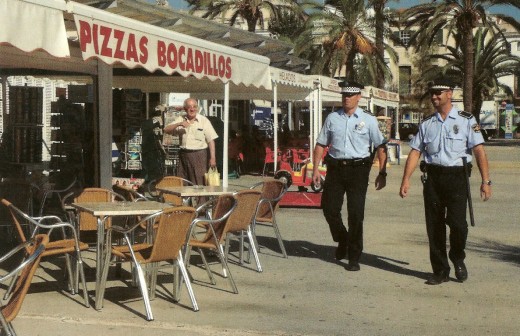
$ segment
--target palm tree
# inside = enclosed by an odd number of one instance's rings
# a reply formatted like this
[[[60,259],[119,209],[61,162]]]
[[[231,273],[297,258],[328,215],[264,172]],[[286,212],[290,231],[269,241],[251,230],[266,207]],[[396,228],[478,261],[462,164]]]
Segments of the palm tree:
[[[355,60],[358,55],[364,57],[369,72],[372,78],[377,78],[377,69],[384,69],[385,76],[391,74],[384,61],[384,57],[378,51],[375,41],[375,30],[370,23],[363,0],[330,0],[325,2],[325,6],[317,6],[308,18],[306,33],[301,35],[297,43],[297,51],[303,54],[313,55],[311,72],[321,74],[333,76],[337,74],[344,68],[346,72],[345,77],[349,80],[356,80]],[[383,49],[387,50],[392,58],[396,58],[395,52],[385,43]]]
[[[305,21],[298,15],[291,11],[281,11],[277,18],[272,19],[269,23],[268,28],[271,33],[275,35],[278,39],[283,40],[287,42],[292,43],[305,31]]]
[[[223,20],[229,14],[231,15],[229,23],[232,27],[238,18],[241,18],[247,22],[248,31],[255,32],[257,25],[264,26],[264,11],[268,12],[272,18],[277,18],[281,10],[290,11],[294,11],[300,13],[297,1],[293,0],[279,0],[275,1],[253,0],[240,0],[236,1],[228,0],[213,1],[207,0],[187,0],[192,12],[196,10],[206,10],[202,17],[212,19],[221,16]]]
[[[460,34],[460,46],[463,59],[463,84],[464,109],[471,112],[478,118],[479,112],[475,108],[473,97],[475,48],[473,40],[474,28],[481,26],[491,28],[493,32],[500,32],[496,23],[486,14],[486,9],[495,5],[510,5],[520,9],[520,0],[444,0],[411,7],[404,13],[405,25],[409,28],[413,26],[418,29],[411,38],[411,42],[416,44],[416,48],[422,48],[430,46],[434,40],[437,33],[447,28],[449,38],[455,34]],[[503,15],[496,15],[496,17],[512,25],[515,29],[520,30],[520,24],[513,18]]]
[[[487,28],[480,28],[476,30],[475,35],[472,41],[475,47],[474,71],[474,76],[472,80],[473,88],[473,94],[474,110],[479,112],[474,114],[478,122],[483,101],[490,98],[500,89],[507,94],[512,94],[512,89],[499,82],[499,78],[515,74],[520,67],[520,57],[511,54],[509,43],[500,35],[494,34]],[[457,34],[454,36],[455,42],[455,46],[448,46],[448,54],[434,54],[427,57],[431,61],[443,60],[446,63],[441,68],[432,66],[424,71],[423,75],[425,80],[431,79],[440,71],[450,77],[456,83],[460,85],[463,72],[464,72],[464,56],[461,48],[462,44],[462,34]]]
[[[384,41],[385,35],[388,36],[388,32],[386,28],[391,20],[389,16],[387,16],[385,8],[388,0],[368,0],[368,5],[373,9],[374,13],[374,18],[375,38],[375,42],[376,50],[380,58],[384,58]],[[378,67],[376,70],[376,81],[375,85],[379,88],[384,88],[385,82],[385,75],[384,70]]]

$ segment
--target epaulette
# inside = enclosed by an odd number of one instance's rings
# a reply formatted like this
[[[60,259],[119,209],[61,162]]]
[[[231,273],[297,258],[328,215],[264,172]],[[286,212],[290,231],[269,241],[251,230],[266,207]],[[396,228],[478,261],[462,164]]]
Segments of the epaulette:
[[[435,116],[435,113],[433,113],[431,114],[422,120],[421,123],[422,123],[430,119]]]
[[[371,112],[364,109],[362,109],[363,111],[364,112],[372,116],[373,116],[375,115]]]
[[[463,117],[467,119],[472,119],[470,118],[474,116],[470,113],[465,111],[459,111],[458,114]]]

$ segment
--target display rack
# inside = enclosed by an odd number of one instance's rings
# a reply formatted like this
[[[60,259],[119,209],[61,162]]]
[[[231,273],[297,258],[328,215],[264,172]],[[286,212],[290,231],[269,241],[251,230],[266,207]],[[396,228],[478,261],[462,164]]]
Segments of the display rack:
[[[43,92],[43,88],[39,87],[21,86],[9,86],[9,125],[7,131],[11,134],[10,139],[11,143],[8,146],[8,158],[12,163],[23,164],[29,164],[40,163],[42,160],[42,134]]]
[[[179,153],[180,147],[177,145],[166,145],[162,146],[164,147],[166,153],[165,162],[165,174],[168,175],[172,175],[176,176],[178,171]]]
[[[142,141],[141,130],[140,126],[143,119],[143,93],[139,90],[124,90],[122,95],[121,106],[121,134],[124,141],[123,150],[124,148],[124,154],[121,159],[121,169],[127,170],[135,172],[142,170],[142,151],[141,147]]]
[[[166,153],[165,162],[165,175],[177,175],[179,159],[179,153],[180,147],[179,140],[179,136],[163,133],[163,139],[162,143]],[[164,125],[167,125],[173,122],[177,117],[181,115],[181,111],[177,108],[172,106],[173,107],[168,107],[163,116],[164,120]]]
[[[53,174],[63,176],[68,175],[81,178],[83,176],[84,164],[84,137],[86,124],[83,105],[72,103],[68,100],[62,97],[57,101],[51,103],[51,155],[50,168]]]

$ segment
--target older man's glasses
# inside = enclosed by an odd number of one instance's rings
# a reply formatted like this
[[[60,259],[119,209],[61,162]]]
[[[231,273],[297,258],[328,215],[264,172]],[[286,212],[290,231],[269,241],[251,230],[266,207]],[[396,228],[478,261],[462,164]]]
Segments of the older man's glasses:
[[[430,90],[430,95],[433,96],[439,96],[443,94],[443,93],[449,91],[447,90]]]

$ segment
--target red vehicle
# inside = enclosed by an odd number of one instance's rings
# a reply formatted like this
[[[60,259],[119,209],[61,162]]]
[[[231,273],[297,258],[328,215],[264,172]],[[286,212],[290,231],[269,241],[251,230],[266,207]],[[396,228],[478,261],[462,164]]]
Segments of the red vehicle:
[[[282,181],[286,183],[288,188],[292,185],[298,186],[298,191],[307,191],[306,187],[310,186],[313,191],[317,193],[322,190],[326,174],[326,166],[319,166],[319,171],[321,175],[321,182],[319,185],[315,185],[312,179],[313,171],[313,164],[308,157],[297,164],[293,166],[300,169],[295,170],[288,161],[286,156],[283,156],[280,165],[280,169],[275,173],[274,178]]]

